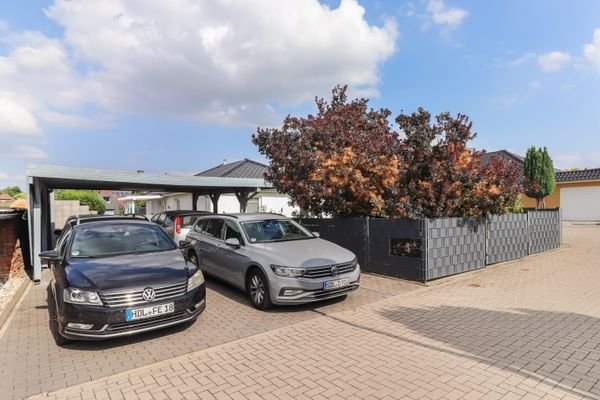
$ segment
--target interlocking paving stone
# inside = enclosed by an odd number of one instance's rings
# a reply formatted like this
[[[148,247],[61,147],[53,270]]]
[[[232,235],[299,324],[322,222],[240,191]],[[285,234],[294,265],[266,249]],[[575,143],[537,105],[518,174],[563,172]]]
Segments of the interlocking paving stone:
[[[193,325],[172,328],[132,337],[102,342],[79,342],[62,349],[55,345],[49,331],[46,298],[48,271],[44,271],[43,282],[29,291],[0,340],[0,392],[0,399],[18,398],[88,382],[192,352],[310,319],[319,317],[324,313],[336,312],[345,309],[352,309],[364,304],[382,299],[394,293],[419,289],[417,284],[364,275],[361,289],[352,293],[344,300],[335,300],[300,306],[276,308],[268,312],[257,311],[250,306],[243,293],[214,279],[208,279],[207,309]]]
[[[600,278],[600,227],[568,226],[564,230],[566,245],[561,249],[446,280],[433,286],[367,303],[359,307],[336,311],[326,310],[317,318],[309,318],[277,327],[273,324],[261,333],[216,345],[62,390],[39,394],[34,398],[110,398],[111,393],[128,399],[189,398],[236,398],[395,399],[399,398],[448,399],[600,399],[600,296],[596,295]],[[166,336],[163,340],[182,334],[185,330]],[[131,343],[119,348],[126,352]],[[151,344],[154,338],[142,342]],[[100,351],[87,350],[93,355]]]

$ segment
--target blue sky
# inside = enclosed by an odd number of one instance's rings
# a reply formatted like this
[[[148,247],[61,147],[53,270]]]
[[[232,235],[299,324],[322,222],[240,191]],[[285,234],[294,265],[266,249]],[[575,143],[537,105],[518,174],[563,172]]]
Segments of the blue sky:
[[[0,12],[0,186],[24,183],[25,165],[34,163],[178,173],[199,172],[223,161],[244,158],[262,159],[249,139],[257,126],[276,126],[286,113],[303,114],[313,111],[312,97],[326,94],[336,84],[350,84],[352,94],[370,97],[372,106],[390,108],[395,116],[402,110],[409,112],[421,106],[433,112],[447,111],[469,115],[478,134],[475,147],[493,150],[504,148],[522,154],[531,145],[548,147],[558,167],[600,167],[600,2],[544,0],[486,2],[458,0],[368,1],[334,1],[298,0],[288,4],[265,1],[232,3],[231,8],[219,2],[184,0],[153,2],[137,0],[3,2]]]

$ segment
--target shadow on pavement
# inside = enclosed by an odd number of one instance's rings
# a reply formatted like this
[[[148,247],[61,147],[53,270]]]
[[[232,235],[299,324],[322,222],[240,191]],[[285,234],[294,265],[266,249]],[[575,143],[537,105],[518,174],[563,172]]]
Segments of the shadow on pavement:
[[[441,352],[483,363],[529,378],[555,385],[568,393],[585,397],[600,398],[600,319],[576,313],[517,309],[511,312],[464,307],[441,306],[429,308],[414,308],[402,307],[380,310],[379,314],[391,321],[407,328],[421,336],[439,342],[441,347],[430,341],[422,342],[412,336],[403,336],[333,317],[329,317],[358,328]]]

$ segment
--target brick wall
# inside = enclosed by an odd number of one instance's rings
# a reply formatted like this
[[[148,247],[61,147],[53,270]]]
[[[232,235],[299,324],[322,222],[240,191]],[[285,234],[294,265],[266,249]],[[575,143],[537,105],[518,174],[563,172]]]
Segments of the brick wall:
[[[8,213],[0,213],[0,280],[4,281],[9,277],[11,269],[11,264],[16,250],[19,237],[20,222],[21,218],[20,214],[15,212],[10,212]]]

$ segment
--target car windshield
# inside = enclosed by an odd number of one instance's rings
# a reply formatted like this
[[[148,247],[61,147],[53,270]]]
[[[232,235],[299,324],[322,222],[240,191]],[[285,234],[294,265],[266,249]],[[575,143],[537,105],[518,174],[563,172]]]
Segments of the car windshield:
[[[251,243],[272,242],[295,240],[311,239],[316,237],[299,224],[292,220],[278,220],[270,219],[268,220],[242,222],[241,224],[248,238]]]
[[[78,258],[105,257],[135,253],[145,253],[172,250],[176,248],[159,226],[155,225],[125,223],[109,224],[97,226],[83,226],[76,230],[69,256]]]

